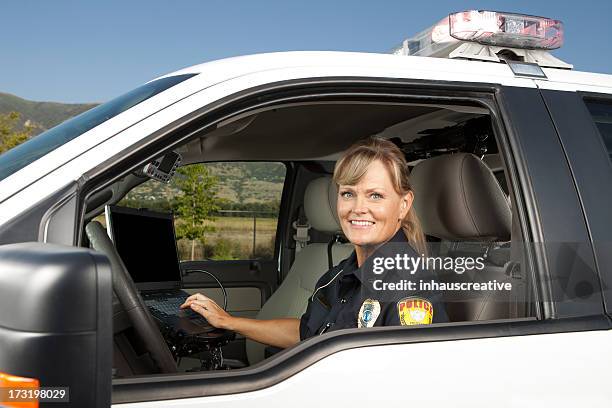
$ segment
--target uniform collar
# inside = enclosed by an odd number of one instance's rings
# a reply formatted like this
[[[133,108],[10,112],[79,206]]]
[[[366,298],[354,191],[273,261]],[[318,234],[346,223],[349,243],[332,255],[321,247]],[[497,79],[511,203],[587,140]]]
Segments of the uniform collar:
[[[373,254],[369,256],[361,267],[357,267],[357,258],[355,249],[346,260],[343,266],[343,272],[342,276],[353,275],[359,279],[363,283],[365,276],[363,267],[369,265],[371,260],[376,257],[394,257],[398,252],[398,244],[406,244],[406,248],[401,252],[408,252],[410,253],[415,252],[410,245],[402,228],[400,228],[393,237],[376,249]],[[383,277],[387,274],[384,273],[379,276]],[[373,274],[369,273],[366,275],[370,276]]]
[[[393,242],[404,243],[408,243],[407,237],[402,228],[400,228],[390,240],[385,243],[385,245],[388,243]]]
[[[346,276],[352,274],[357,274],[357,270],[359,269],[357,265],[357,259],[356,252],[357,251],[353,250],[350,256],[345,260],[343,265],[342,268],[343,271],[342,276]]]

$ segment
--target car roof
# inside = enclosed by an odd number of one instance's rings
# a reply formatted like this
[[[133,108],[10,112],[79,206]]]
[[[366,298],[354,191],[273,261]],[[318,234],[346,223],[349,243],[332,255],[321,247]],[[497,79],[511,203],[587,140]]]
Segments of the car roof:
[[[161,77],[190,73],[203,74],[228,79],[257,72],[294,67],[326,67],[359,66],[380,69],[382,74],[385,70],[389,71],[389,76],[417,79],[436,79],[442,81],[460,81],[490,83],[515,86],[534,87],[533,82],[516,82],[518,78],[506,63],[469,60],[386,54],[331,51],[289,51],[248,55],[227,58],[204,63],[185,68]],[[547,79],[543,81],[607,88],[611,88],[608,92],[612,93],[612,75],[555,68],[544,68]],[[397,75],[398,71],[405,75]]]
[[[339,68],[346,67],[349,73],[356,67],[372,69],[372,73],[382,77],[387,77],[449,81],[486,82],[528,87],[533,87],[532,80],[518,81],[506,64],[496,64],[484,62],[424,57],[401,56],[389,54],[328,51],[291,51],[238,56],[204,63],[185,68],[161,77],[190,73],[195,73],[210,76],[222,81],[222,77],[228,79],[265,71],[293,68],[303,68],[314,67],[329,68],[334,67]]]

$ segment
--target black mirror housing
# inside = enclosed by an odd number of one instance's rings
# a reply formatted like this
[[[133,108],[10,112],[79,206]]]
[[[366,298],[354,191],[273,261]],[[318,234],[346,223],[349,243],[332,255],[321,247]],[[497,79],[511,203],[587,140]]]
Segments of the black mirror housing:
[[[18,376],[38,379],[41,387],[69,387],[69,402],[66,406],[110,407],[111,401],[112,359],[112,284],[110,263],[104,255],[89,249],[38,243],[21,243],[0,246],[0,372]]]

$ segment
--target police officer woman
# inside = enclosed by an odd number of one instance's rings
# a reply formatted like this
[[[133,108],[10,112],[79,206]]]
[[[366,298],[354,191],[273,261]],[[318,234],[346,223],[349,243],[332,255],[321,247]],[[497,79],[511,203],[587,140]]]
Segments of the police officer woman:
[[[333,179],[338,186],[337,211],[343,233],[354,247],[352,254],[322,276],[317,283],[313,295],[309,298],[307,310],[301,318],[288,318],[261,320],[231,316],[212,300],[199,293],[189,297],[181,308],[189,307],[206,318],[211,325],[237,332],[255,341],[275,347],[286,348],[306,338],[332,330],[347,328],[398,325],[426,324],[447,321],[446,314],[436,294],[419,291],[406,285],[409,278],[419,278],[423,271],[411,269],[414,263],[404,261],[426,256],[426,243],[418,220],[412,206],[414,195],[409,182],[407,164],[401,151],[394,143],[381,138],[371,137],[358,142],[349,148],[335,166]]]

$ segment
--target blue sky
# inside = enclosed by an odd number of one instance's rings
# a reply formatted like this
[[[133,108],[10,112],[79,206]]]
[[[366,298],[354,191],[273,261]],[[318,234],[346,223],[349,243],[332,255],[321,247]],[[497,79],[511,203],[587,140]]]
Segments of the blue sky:
[[[579,70],[612,73],[612,2],[608,0],[455,1],[440,0],[368,1],[337,1],[193,0],[56,1],[3,0],[0,7],[0,47],[2,58],[0,66],[0,92],[8,92],[30,100],[68,102],[102,102],[127,91],[159,75],[198,63],[231,56],[273,51],[296,50],[330,50],[376,52],[386,52],[406,38],[433,24],[450,12],[471,9],[486,9],[518,12],[561,19],[565,24],[565,46],[553,54],[572,64]]]

